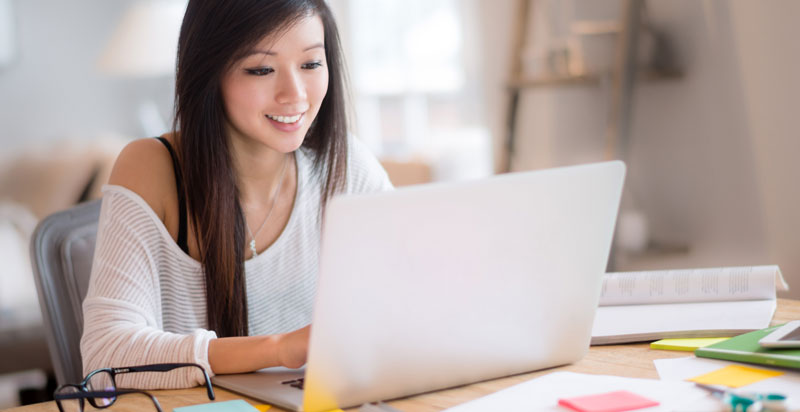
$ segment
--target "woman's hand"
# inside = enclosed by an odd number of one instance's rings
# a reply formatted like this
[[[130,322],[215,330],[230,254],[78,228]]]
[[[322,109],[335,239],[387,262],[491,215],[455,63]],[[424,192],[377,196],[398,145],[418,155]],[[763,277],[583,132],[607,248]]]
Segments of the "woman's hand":
[[[282,335],[278,335],[277,344],[277,355],[279,363],[283,366],[294,369],[303,366],[307,361],[310,327],[310,325],[303,328]]]

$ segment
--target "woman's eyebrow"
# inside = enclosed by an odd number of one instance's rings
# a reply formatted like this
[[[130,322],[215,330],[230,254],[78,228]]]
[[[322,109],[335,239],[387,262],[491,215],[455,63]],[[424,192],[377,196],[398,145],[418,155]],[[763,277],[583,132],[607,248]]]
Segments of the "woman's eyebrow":
[[[322,43],[317,43],[315,44],[310,46],[304,49],[303,52],[306,52],[313,49],[318,48],[324,48],[324,44]]]
[[[255,54],[262,54],[270,56],[275,56],[279,54],[271,50],[261,50],[255,49],[250,51],[249,51],[245,57],[248,57]],[[318,48],[324,48],[324,43],[316,43],[301,50],[304,52]]]

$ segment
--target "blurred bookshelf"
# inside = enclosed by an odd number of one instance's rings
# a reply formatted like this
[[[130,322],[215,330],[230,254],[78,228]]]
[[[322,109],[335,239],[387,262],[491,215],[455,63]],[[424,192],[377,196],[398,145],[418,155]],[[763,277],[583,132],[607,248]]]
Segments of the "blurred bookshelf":
[[[555,61],[546,62],[557,69],[549,72],[532,76],[523,72],[523,63],[530,22],[534,15],[533,5],[538,1],[526,0],[516,0],[516,21],[512,29],[513,48],[510,74],[508,78],[509,102],[507,117],[505,146],[499,172],[512,172],[517,138],[516,124],[519,113],[520,95],[523,90],[572,86],[592,86],[597,87],[608,85],[609,92],[609,111],[605,136],[607,160],[618,159],[625,160],[629,136],[631,106],[634,84],[638,82],[661,82],[678,80],[684,77],[683,71],[676,67],[674,55],[665,36],[649,27],[645,15],[645,0],[620,0],[621,15],[618,21],[575,21],[570,23],[570,34],[577,36],[614,36],[614,47],[604,57],[613,61],[606,70],[594,70],[589,68],[583,56],[573,57],[568,49],[556,50]],[[643,65],[640,56],[640,39],[646,35],[652,43],[653,53]]]
[[[588,74],[566,75],[550,75],[534,77],[522,77],[511,80],[507,86],[511,89],[520,89],[544,87],[551,87],[575,85],[600,85],[604,79],[610,78],[611,73],[603,74]],[[683,78],[683,72],[679,70],[660,71],[649,69],[642,69],[637,72],[637,79],[644,82],[653,82],[675,80]]]

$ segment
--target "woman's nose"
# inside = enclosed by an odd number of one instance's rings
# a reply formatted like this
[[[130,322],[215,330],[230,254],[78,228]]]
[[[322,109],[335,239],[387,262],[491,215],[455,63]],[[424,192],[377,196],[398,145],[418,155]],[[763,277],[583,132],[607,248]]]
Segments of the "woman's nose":
[[[286,70],[288,71],[283,71],[282,76],[280,76],[277,83],[278,87],[276,95],[276,102],[283,104],[291,104],[301,102],[306,99],[306,87],[300,74],[293,70]]]

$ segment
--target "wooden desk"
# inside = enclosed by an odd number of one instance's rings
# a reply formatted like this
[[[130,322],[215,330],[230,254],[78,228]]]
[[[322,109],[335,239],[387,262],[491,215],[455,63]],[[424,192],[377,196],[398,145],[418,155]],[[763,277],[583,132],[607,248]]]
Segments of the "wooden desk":
[[[606,374],[630,377],[659,379],[652,361],[656,359],[682,357],[689,356],[688,352],[653,350],[649,349],[649,343],[592,347],[587,355],[580,361],[571,365],[478,383],[389,402],[389,404],[403,411],[425,412],[441,410],[477,398],[554,371],[571,371],[585,373]],[[157,397],[165,412],[169,411],[176,407],[208,402],[204,388],[192,388],[194,389],[154,391],[150,392]],[[771,324],[778,324],[791,320],[800,319],[800,301],[796,300],[778,299],[778,307]],[[149,399],[142,397],[129,395],[118,400],[112,410],[117,411],[155,411]],[[16,412],[58,412],[57,407],[53,401],[9,410]],[[215,388],[217,399],[222,401],[243,398],[241,396],[219,388]],[[261,402],[245,398],[249,403],[258,404]],[[90,406],[84,410],[93,411]],[[277,411],[281,409],[270,409]]]

